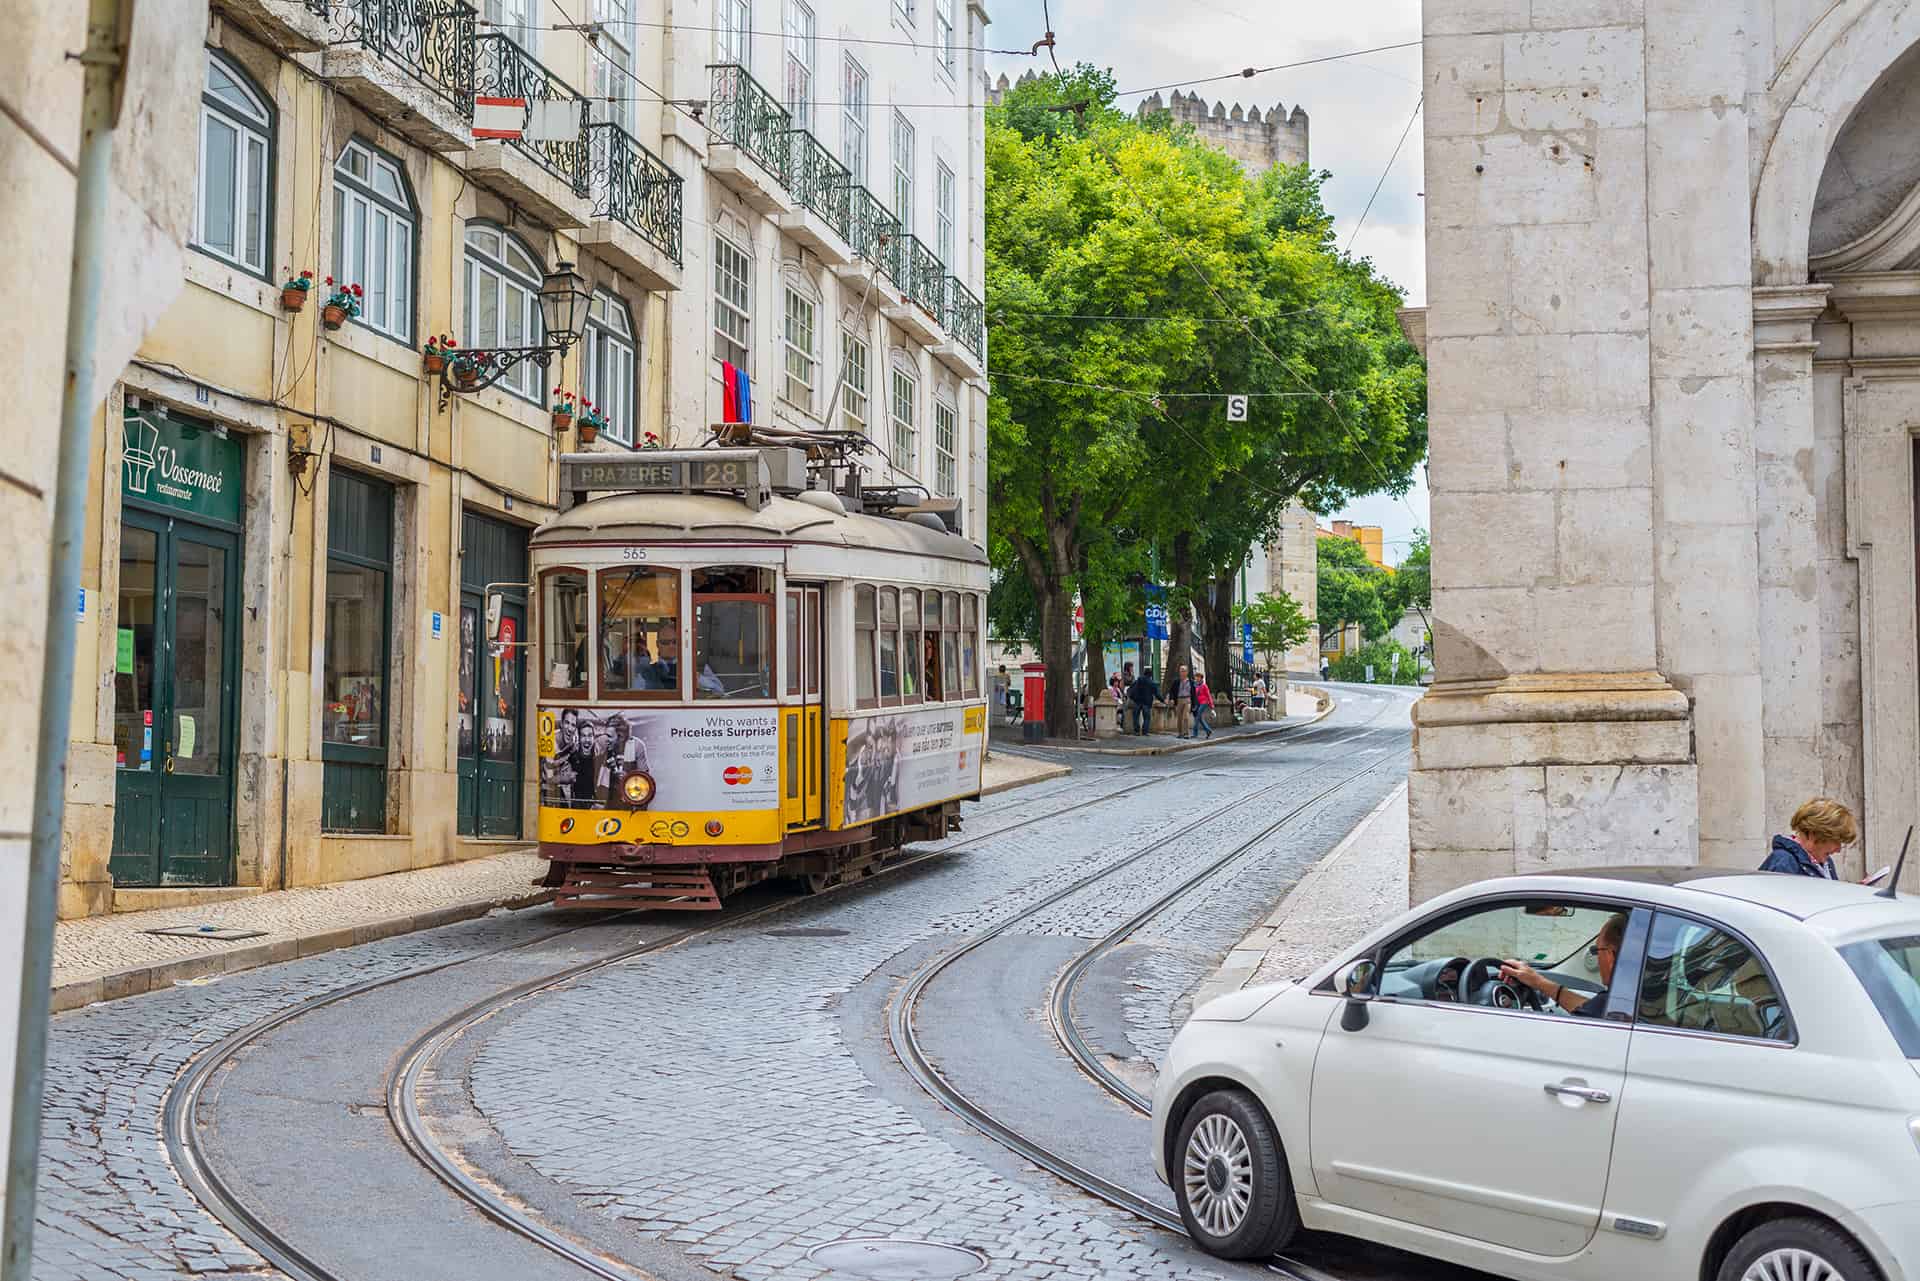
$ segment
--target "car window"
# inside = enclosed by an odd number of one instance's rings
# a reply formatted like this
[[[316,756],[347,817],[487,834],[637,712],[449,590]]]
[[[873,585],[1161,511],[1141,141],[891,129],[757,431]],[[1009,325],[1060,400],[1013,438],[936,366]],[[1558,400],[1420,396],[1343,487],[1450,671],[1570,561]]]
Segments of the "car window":
[[[1842,947],[1839,951],[1866,990],[1898,1042],[1904,1055],[1911,1059],[1920,1059],[1920,935],[1867,941]]]
[[[1471,973],[1475,961],[1522,960],[1551,981],[1581,994],[1597,994],[1603,987],[1595,945],[1604,925],[1619,912],[1614,908],[1584,903],[1508,900],[1481,910],[1447,919],[1390,945],[1382,970],[1380,995],[1402,1001],[1494,1003],[1480,1000],[1490,966]],[[1543,1003],[1549,1011],[1560,1012],[1552,1003]]]
[[[1637,1012],[1638,1024],[1775,1041],[1791,1041],[1792,1029],[1786,1006],[1761,959],[1742,940],[1702,922],[1665,913],[1656,913],[1644,960]]]

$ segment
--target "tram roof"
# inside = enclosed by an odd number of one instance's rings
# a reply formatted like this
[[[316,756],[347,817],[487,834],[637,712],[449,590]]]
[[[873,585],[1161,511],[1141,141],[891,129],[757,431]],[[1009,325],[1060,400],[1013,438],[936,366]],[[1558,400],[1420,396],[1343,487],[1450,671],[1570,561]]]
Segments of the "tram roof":
[[[753,511],[736,498],[711,494],[611,494],[575,506],[539,527],[531,539],[535,546],[571,543],[584,540],[796,542],[924,556],[985,564],[986,552],[964,537],[903,520],[856,513],[839,514],[790,497],[774,494],[760,511]]]

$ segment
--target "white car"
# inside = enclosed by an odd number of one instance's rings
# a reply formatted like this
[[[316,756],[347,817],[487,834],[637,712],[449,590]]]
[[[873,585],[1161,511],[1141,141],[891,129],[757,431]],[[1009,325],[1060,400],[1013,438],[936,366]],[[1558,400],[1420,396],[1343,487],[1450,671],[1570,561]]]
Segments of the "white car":
[[[1263,985],[1207,1003],[1175,1038],[1154,1093],[1154,1158],[1195,1240],[1218,1256],[1255,1259],[1278,1251],[1301,1228],[1347,1234],[1510,1277],[1623,1281],[1920,1281],[1920,900],[1814,878],[1700,868],[1618,869],[1484,881],[1434,900],[1378,930],[1344,957],[1296,983]]]

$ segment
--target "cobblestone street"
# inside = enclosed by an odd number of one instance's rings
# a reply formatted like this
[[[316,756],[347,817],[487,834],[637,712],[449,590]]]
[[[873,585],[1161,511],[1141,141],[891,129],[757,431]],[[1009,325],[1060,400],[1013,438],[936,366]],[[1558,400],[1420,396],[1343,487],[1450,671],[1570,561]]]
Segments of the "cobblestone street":
[[[631,1267],[653,1276],[839,1277],[807,1256],[826,1242],[871,1237],[927,1239],[977,1250],[993,1277],[1210,1277],[1241,1274],[1172,1237],[1030,1168],[961,1124],[916,1088],[885,1046],[886,1008],[901,978],[958,940],[1019,916],[1063,884],[1118,868],[1019,923],[1001,941],[1039,977],[967,997],[1036,1026],[1055,959],[1103,935],[1181,878],[1247,841],[1246,850],[1096,965],[1079,1014],[1090,1037],[1133,1072],[1148,1074],[1201,982],[1290,885],[1405,778],[1406,698],[1359,694],[1323,724],[1275,737],[1118,765],[1082,757],[1073,775],[1036,782],[969,807],[967,830],[896,873],[815,899],[769,894],[665,950],[632,957],[526,999],[476,1027],[447,1063],[430,1112],[433,1140],[477,1167],[490,1187]],[[459,1003],[576,961],[667,934],[663,925],[609,923],[548,944],[547,936],[583,921],[542,906],[89,1007],[56,1020],[36,1276],[104,1281],[184,1275],[259,1275],[266,1263],[211,1219],[181,1184],[160,1139],[166,1093],[191,1056],[250,1023],[347,985],[461,963],[299,1019],[238,1061],[214,1104],[209,1157],[245,1195],[259,1156],[286,1136],[260,1131],[268,1097],[313,1103],[285,1141],[312,1142],[315,1175],[369,1141],[364,1114],[400,1046]],[[1117,1171],[1143,1178],[1145,1121],[1107,1101],[1049,1042],[1046,1048],[1103,1121],[1085,1140]],[[423,1238],[457,1276],[500,1274],[462,1261],[475,1227],[431,1178],[405,1224],[443,1223],[448,1236]],[[328,1088],[303,1076],[333,1053],[365,1064],[354,1084]],[[265,1214],[320,1215],[328,1201],[260,1187]],[[375,1242],[391,1206],[345,1201]],[[287,1225],[289,1238],[338,1239],[339,1221]],[[992,1088],[1018,1096],[1024,1082],[998,1071]],[[1010,1071],[1033,1046],[1007,1047]]]

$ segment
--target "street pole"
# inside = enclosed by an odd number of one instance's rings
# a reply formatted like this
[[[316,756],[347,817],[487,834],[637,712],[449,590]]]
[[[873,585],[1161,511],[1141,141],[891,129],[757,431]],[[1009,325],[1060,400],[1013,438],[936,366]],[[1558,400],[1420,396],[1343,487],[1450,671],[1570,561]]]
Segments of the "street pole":
[[[121,0],[90,0],[82,62],[81,137],[77,168],[62,407],[45,626],[18,1031],[4,1195],[4,1232],[0,1239],[0,1281],[30,1281],[53,948],[68,762],[74,666],[74,635],[90,458],[98,306],[104,287],[116,89],[124,55],[119,43]]]

